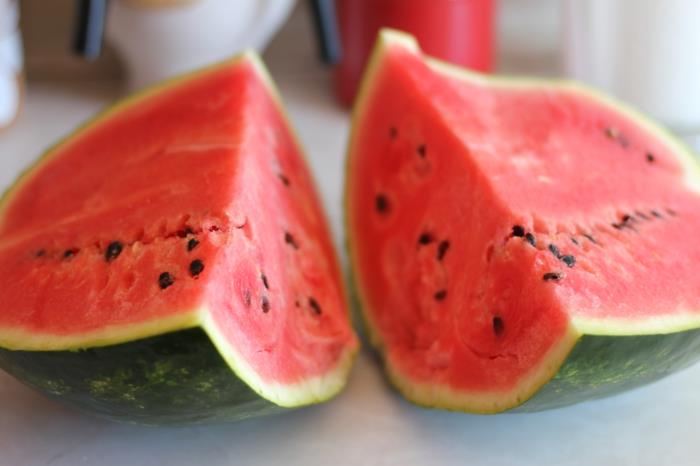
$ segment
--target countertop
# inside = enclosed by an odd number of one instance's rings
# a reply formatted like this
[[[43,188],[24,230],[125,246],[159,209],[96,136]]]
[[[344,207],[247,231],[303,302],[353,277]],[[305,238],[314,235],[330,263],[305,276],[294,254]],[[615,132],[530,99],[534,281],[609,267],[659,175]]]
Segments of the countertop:
[[[700,443],[696,443],[700,401],[700,366],[696,366],[654,384],[616,397],[540,413],[481,416],[422,409],[403,401],[385,382],[374,359],[368,351],[361,353],[344,393],[329,403],[278,416],[225,425],[172,428],[150,428],[111,423],[84,415],[49,401],[0,371],[0,466],[149,465],[260,465],[271,464],[302,465],[492,465],[685,465],[698,464]],[[348,130],[348,116],[331,98],[329,72],[317,64],[308,38],[297,41],[277,41],[266,55],[296,127],[305,146],[331,221],[337,244],[341,243],[341,200],[343,156]],[[108,84],[29,84],[23,113],[15,126],[0,136],[0,188],[4,189],[47,146],[119,95],[119,89]]]

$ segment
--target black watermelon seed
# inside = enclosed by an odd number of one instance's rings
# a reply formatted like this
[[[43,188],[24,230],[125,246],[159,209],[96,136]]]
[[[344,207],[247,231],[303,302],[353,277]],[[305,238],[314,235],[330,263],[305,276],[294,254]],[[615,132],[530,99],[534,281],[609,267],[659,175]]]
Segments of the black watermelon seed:
[[[278,177],[285,186],[290,186],[290,181],[288,177],[281,173],[280,174],[279,172]]]
[[[118,257],[121,253],[123,249],[122,243],[118,241],[114,241],[109,244],[105,252],[105,261],[110,262]]]
[[[560,252],[557,246],[553,244],[550,244],[548,247],[549,250],[555,257],[560,258],[561,256]]]
[[[614,222],[610,225],[614,228],[618,230],[622,229],[625,226],[624,223],[616,223]]]
[[[162,289],[166,289],[167,288],[173,284],[175,280],[173,276],[169,273],[168,272],[164,272],[159,275],[158,280],[159,287]]]
[[[533,234],[528,232],[529,233],[526,233],[524,237],[525,241],[526,241],[534,247],[536,246],[536,240]]]
[[[548,272],[543,275],[543,280],[546,281],[558,281],[562,279],[563,277],[562,273],[556,272]]]
[[[512,236],[515,237],[523,237],[525,234],[525,230],[522,226],[518,225],[514,225],[512,228]]]
[[[398,131],[396,127],[392,126],[389,129],[389,137],[392,139],[396,139],[396,138],[398,135]]]
[[[78,251],[79,250],[72,248],[74,249],[68,249],[64,251],[63,256],[64,259],[68,259],[76,255]]]
[[[635,211],[635,214],[640,218],[644,220],[649,220],[649,217],[645,214],[644,213],[639,211]]]
[[[605,134],[609,139],[616,140],[623,148],[627,148],[629,146],[629,142],[627,138],[617,129],[612,127],[606,127],[605,130]]]
[[[597,242],[594,237],[590,234],[584,233],[583,236],[593,243],[596,244],[597,244]]]
[[[606,127],[604,131],[606,136],[610,139],[617,139],[620,135],[619,131],[615,128],[611,127]]]
[[[574,256],[572,255],[563,255],[562,257],[561,255],[561,260],[569,267],[574,267],[576,260]]]
[[[269,285],[268,280],[265,274],[263,272],[261,275],[261,279],[263,284],[265,288],[269,290]]]
[[[375,207],[377,211],[378,212],[382,214],[387,213],[389,210],[389,202],[386,196],[382,194],[377,194],[375,198]]]
[[[658,211],[654,210],[652,210],[651,213],[654,217],[660,218],[664,218],[663,217]]]
[[[577,239],[573,237],[569,238],[571,239],[572,243],[576,244],[574,245],[579,245],[579,243]]]
[[[193,277],[197,277],[204,269],[205,267],[201,259],[195,259],[190,263],[189,268],[190,273]]]
[[[46,254],[46,250],[44,249],[39,249],[35,254],[36,257],[44,257]]]
[[[437,301],[441,301],[445,299],[447,295],[447,290],[440,290],[434,294],[434,299]]]
[[[422,144],[417,147],[417,151],[418,155],[422,158],[425,158],[427,153],[427,149],[425,144]]]
[[[450,242],[448,240],[444,240],[439,243],[437,251],[437,256],[436,256],[438,261],[442,261],[444,257],[450,246]]]
[[[427,245],[431,243],[434,239],[431,234],[430,234],[426,232],[420,235],[418,239],[418,243],[422,245]]]
[[[271,308],[269,300],[267,297],[268,296],[263,296],[261,300],[261,308],[264,313],[265,313],[269,312]]]
[[[187,246],[187,250],[188,252],[191,251],[198,246],[199,242],[197,239],[193,238],[192,238],[188,241]]]
[[[627,214],[624,214],[622,218],[622,222],[625,223],[632,221],[633,219],[634,218]]]
[[[646,153],[646,158],[647,162],[652,163],[655,161],[655,157],[653,153],[649,152]]]
[[[295,249],[299,248],[298,244],[292,234],[288,232],[285,232],[284,238],[286,243],[288,244]]]
[[[504,323],[501,317],[497,316],[494,316],[492,320],[492,324],[493,330],[496,336],[501,336],[504,330]]]
[[[248,290],[247,289],[244,293],[244,302],[247,307],[250,307],[252,299],[251,294],[252,293]]]
[[[309,305],[313,311],[316,315],[320,315],[322,314],[322,310],[320,306],[316,300],[312,297],[309,297],[308,302]]]

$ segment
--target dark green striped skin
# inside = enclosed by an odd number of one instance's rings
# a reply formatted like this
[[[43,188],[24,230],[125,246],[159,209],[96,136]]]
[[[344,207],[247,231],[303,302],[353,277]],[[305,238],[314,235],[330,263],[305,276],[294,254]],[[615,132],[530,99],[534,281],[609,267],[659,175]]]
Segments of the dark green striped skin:
[[[15,377],[52,398],[98,416],[118,421],[149,425],[172,425],[232,421],[289,410],[265,400],[240,379],[225,362],[203,330],[194,328],[111,346],[98,347],[75,351],[11,351],[0,348],[0,366]]]
[[[584,335],[578,342],[557,374],[530,399],[512,411],[526,412],[542,410],[564,406],[591,399],[606,397],[656,381],[672,373],[687,367],[700,359],[700,328],[675,333],[631,336],[600,336]]]

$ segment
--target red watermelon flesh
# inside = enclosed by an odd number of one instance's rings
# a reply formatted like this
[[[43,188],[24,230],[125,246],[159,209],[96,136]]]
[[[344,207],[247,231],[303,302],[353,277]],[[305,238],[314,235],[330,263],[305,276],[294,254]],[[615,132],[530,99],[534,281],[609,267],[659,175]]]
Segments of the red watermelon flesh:
[[[381,348],[392,380],[407,397],[422,404],[487,413],[512,408],[527,400],[563,367],[574,346],[586,335],[629,336],[670,334],[700,327],[700,244],[693,239],[700,226],[699,171],[690,154],[666,133],[632,111],[576,84],[482,77],[423,57],[411,38],[395,33],[382,35],[356,106],[348,162],[347,203],[348,237],[359,297],[375,344]]]
[[[201,325],[237,374],[264,397],[285,407],[325,398],[341,387],[357,344],[349,324],[342,283],[330,236],[307,168],[268,77],[257,57],[247,56],[162,85],[112,108],[53,149],[12,188],[3,201],[0,217],[0,273],[5,278],[0,290],[0,347],[18,350],[60,350],[118,343]]]

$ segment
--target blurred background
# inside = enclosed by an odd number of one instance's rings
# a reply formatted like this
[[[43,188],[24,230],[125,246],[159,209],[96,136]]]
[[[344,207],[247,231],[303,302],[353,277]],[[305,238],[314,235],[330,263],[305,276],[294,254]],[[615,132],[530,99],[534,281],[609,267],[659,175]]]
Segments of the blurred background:
[[[317,88],[328,97],[333,89],[340,104],[349,107],[367,54],[377,29],[385,24],[415,33],[428,53],[481,71],[569,77],[585,81],[630,103],[665,123],[695,145],[700,127],[700,32],[700,2],[691,0],[415,0],[123,0],[0,0],[0,127],[7,127],[20,109],[24,84],[99,83],[126,92],[253,47],[262,52],[274,71],[293,67],[296,72],[327,76],[328,84]]]

